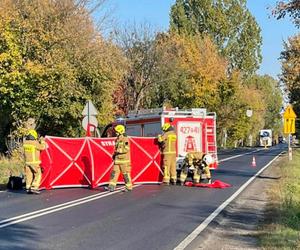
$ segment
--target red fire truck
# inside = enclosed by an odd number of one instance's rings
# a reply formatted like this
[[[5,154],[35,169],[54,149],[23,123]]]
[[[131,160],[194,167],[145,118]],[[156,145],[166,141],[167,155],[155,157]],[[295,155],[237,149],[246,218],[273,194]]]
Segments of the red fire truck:
[[[164,123],[169,123],[174,127],[177,134],[177,168],[180,169],[183,159],[188,152],[199,151],[210,154],[213,157],[214,161],[211,165],[212,169],[216,168],[218,164],[216,137],[216,114],[212,112],[207,112],[206,109],[198,108],[187,110],[180,110],[177,108],[166,109],[167,108],[142,110],[129,113],[127,117],[122,120],[118,120],[114,123],[107,126],[102,134],[102,137],[106,137],[111,136],[112,129],[115,124],[122,123],[126,124],[126,132],[128,136],[147,137],[156,137],[157,135],[162,133],[161,128]]]

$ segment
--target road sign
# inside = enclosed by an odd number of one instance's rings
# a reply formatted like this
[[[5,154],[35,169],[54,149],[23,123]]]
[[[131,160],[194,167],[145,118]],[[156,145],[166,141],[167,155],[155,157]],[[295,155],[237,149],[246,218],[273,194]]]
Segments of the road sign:
[[[295,118],[285,118],[284,121],[284,133],[288,134],[291,133],[293,133],[291,134],[295,133]]]
[[[86,131],[87,129],[87,127],[88,123],[92,125],[94,125],[90,127],[90,131],[92,132],[94,131],[94,127],[93,126],[97,127],[98,126],[98,122],[96,117],[94,116],[90,116],[88,120],[88,116],[85,116],[82,121],[82,126]]]
[[[284,121],[284,133],[288,134],[288,144],[289,160],[292,160],[292,149],[290,140],[291,136],[291,134],[295,133],[295,121],[297,116],[296,115],[290,104],[286,109],[283,115]]]
[[[85,116],[96,116],[98,113],[97,109],[95,107],[91,101],[92,100],[88,100],[88,101],[85,106],[82,112],[82,115]]]
[[[289,105],[286,109],[283,115],[284,119],[284,133],[288,134],[293,133],[295,133],[295,121],[297,116],[296,115],[291,106]]]
[[[249,109],[249,110],[246,111],[246,115],[247,117],[251,117],[253,115],[253,111]]]
[[[295,118],[294,119],[297,117],[291,105],[289,105],[286,109],[283,116],[285,119]]]

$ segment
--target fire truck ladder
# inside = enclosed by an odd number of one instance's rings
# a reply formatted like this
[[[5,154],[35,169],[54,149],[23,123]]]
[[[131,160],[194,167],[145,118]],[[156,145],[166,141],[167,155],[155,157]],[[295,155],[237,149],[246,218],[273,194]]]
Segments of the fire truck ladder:
[[[218,162],[217,153],[216,136],[216,124],[212,125],[207,125],[207,123],[205,127],[206,133],[206,140],[207,142],[206,147],[206,151],[207,153],[212,155],[214,159]],[[215,113],[211,113],[210,112],[210,116],[212,114],[215,116]]]

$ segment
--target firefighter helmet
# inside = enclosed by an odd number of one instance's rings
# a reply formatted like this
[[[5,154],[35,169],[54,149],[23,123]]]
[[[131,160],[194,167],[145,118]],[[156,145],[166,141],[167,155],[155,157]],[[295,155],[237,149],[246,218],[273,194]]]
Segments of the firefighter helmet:
[[[203,158],[203,161],[208,165],[212,164],[213,163],[213,159],[211,155],[209,154],[205,154]]]
[[[119,125],[121,124],[117,125],[114,129],[116,132],[117,133],[121,135],[125,133],[125,129],[124,125]]]
[[[26,137],[29,139],[32,139],[36,140],[38,138],[38,134],[37,134],[36,130],[32,129],[31,128],[28,132]]]
[[[166,131],[171,127],[170,123],[165,123],[162,127],[162,131]]]

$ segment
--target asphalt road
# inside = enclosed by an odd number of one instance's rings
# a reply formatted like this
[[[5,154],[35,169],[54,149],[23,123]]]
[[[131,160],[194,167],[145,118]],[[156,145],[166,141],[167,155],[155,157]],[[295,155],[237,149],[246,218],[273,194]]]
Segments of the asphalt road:
[[[108,249],[119,250],[161,249],[165,250],[177,248],[182,249],[183,242],[188,243],[186,237],[194,233],[205,220],[229,198],[241,188],[245,183],[279,154],[286,149],[285,143],[269,149],[243,149],[223,151],[219,153],[220,165],[218,169],[213,172],[213,180],[217,179],[232,185],[230,188],[222,189],[193,188],[177,186],[147,185],[136,186],[131,193],[119,191],[110,194],[102,188],[92,190],[79,188],[75,189],[66,189],[43,191],[41,195],[26,195],[23,191],[17,192],[0,192],[0,249]],[[254,155],[256,159],[256,167],[250,166]]]

